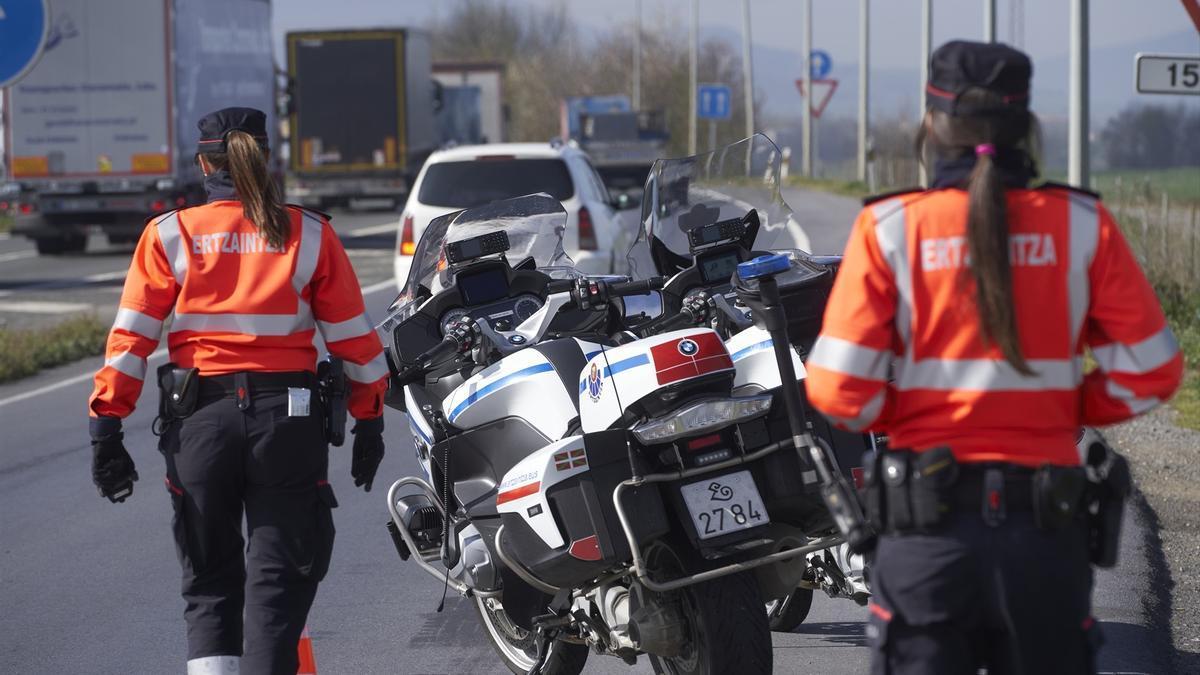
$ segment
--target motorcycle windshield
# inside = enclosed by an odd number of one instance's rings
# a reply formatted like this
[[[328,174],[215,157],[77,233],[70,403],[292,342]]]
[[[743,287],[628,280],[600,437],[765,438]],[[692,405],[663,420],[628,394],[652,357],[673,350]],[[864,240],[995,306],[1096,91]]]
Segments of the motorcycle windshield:
[[[488,233],[502,231],[508,234],[509,248],[504,254],[511,265],[516,266],[531,258],[535,267],[554,278],[568,278],[579,276],[574,263],[563,249],[563,237],[568,215],[558,200],[545,193],[541,193],[499,201],[443,215],[433,220],[425,229],[415,248],[407,280],[400,294],[388,309],[388,316],[380,325],[385,331],[412,315],[426,299],[453,284],[445,252],[447,245]]]
[[[706,153],[682,158],[657,160],[651,168],[644,191],[640,231],[627,256],[631,276],[638,280],[658,275],[671,276],[691,265],[688,231],[721,221],[742,217],[753,208],[757,211],[760,227],[751,248],[758,251],[798,249],[808,251],[809,238],[780,194],[782,154],[778,147],[762,133]]]

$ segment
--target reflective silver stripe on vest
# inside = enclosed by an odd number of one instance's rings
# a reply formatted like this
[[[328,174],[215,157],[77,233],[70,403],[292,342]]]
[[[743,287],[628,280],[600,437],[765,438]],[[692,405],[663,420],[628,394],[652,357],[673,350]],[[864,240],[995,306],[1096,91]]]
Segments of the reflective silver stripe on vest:
[[[1179,353],[1179,346],[1174,335],[1167,325],[1162,330],[1137,343],[1129,345],[1118,342],[1092,348],[1093,355],[1100,368],[1107,373],[1115,372],[1133,374],[1144,374],[1156,370],[1174,358]]]
[[[147,363],[146,359],[135,355],[130,352],[122,352],[106,359],[105,366],[110,367],[130,377],[140,380],[144,380],[145,375],[147,368]]]
[[[878,418],[881,413],[886,397],[886,389],[884,389],[867,401],[857,417],[849,418],[825,415],[840,425],[852,431],[862,431]]]
[[[373,328],[365,314],[361,314],[345,321],[333,323],[321,321],[316,322],[326,342],[335,342],[363,336],[373,332]]]
[[[1067,271],[1068,285],[1070,330],[1069,334],[1071,343],[1068,347],[1073,352],[1081,334],[1083,323],[1090,301],[1090,283],[1089,270],[1097,249],[1099,230],[1099,212],[1095,200],[1085,196],[1072,193],[1068,195],[1069,244],[1068,242],[1070,266]]]
[[[912,275],[907,246],[906,215],[903,201],[898,197],[874,204],[870,207],[876,220],[875,233],[881,252],[891,268],[900,300],[896,309],[895,326],[906,349],[911,347],[911,318],[913,314],[913,302]]]
[[[875,349],[859,345],[850,341],[822,334],[817,340],[805,364],[869,380],[886,381],[894,355],[891,351]]]
[[[298,295],[310,283],[320,256],[323,225],[321,221],[306,211],[301,211],[301,231],[295,267],[292,280],[293,287]]]
[[[258,336],[286,336],[315,327],[310,311],[305,303],[301,303],[301,311],[294,315],[272,314],[185,314],[177,313],[171,327],[171,334],[185,331],[237,333]]]
[[[182,286],[188,270],[188,248],[183,239],[183,234],[177,211],[173,211],[160,218],[155,224],[159,238],[167,258],[171,265],[174,276],[178,284]]]
[[[1037,391],[1071,390],[1081,383],[1082,359],[1031,359],[1026,362],[1036,375],[1025,377],[1004,360],[978,359],[923,359],[915,361],[907,357],[897,365],[895,388],[902,391],[918,389],[947,391],[960,390],[993,392],[1002,391],[1032,392]]]
[[[360,365],[347,360],[344,364],[345,373],[351,380],[363,384],[372,384],[389,374],[385,356],[381,350],[377,355],[365,364]]]
[[[1128,405],[1132,413],[1136,415],[1144,413],[1157,406],[1161,401],[1156,398],[1139,398],[1130,390],[1120,385],[1114,381],[1108,380],[1106,384],[1106,391],[1109,396]]]
[[[163,321],[129,308],[120,307],[113,325],[113,329],[119,329],[157,341],[161,336]]]

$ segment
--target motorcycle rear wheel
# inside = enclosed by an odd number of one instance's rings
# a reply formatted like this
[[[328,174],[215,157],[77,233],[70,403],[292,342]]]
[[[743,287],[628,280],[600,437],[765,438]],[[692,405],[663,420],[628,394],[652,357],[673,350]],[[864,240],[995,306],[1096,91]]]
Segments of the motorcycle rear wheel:
[[[810,611],[813,600],[813,589],[799,587],[792,590],[791,594],[766,602],[766,609],[771,630],[777,632],[790,632],[803,623]]]
[[[533,633],[516,625],[508,616],[499,598],[485,599],[475,595],[475,607],[490,642],[508,669],[515,675],[524,675],[536,664],[536,646]],[[586,645],[554,640],[550,646],[551,651],[542,671],[545,675],[579,675],[585,666],[589,651]]]
[[[687,640],[682,653],[672,659],[650,655],[650,660],[655,672],[661,675],[724,675],[732,672],[741,675],[770,675],[773,668],[773,655],[770,630],[767,616],[755,576],[748,571],[685,587],[668,594],[655,594],[660,602],[677,602],[686,621]],[[648,558],[655,569],[661,570],[675,568],[669,573],[676,574],[684,568],[675,553],[661,544],[650,548]]]

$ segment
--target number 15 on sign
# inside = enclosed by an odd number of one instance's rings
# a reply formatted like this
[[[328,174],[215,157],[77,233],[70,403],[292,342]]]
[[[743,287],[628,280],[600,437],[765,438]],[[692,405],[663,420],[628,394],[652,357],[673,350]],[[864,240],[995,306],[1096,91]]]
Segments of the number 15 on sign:
[[[1140,93],[1183,94],[1200,95],[1200,56],[1138,54],[1135,61],[1136,91]]]

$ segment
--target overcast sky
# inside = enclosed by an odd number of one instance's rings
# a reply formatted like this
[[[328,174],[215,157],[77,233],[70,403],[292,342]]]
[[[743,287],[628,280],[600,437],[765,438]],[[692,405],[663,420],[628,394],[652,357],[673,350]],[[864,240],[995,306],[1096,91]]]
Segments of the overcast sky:
[[[454,0],[274,0],[277,43],[281,44],[283,32],[296,29],[396,25],[420,25],[453,4]],[[1179,0],[1093,0],[1091,4],[1091,45],[1096,48],[1138,41],[1152,42],[1154,37],[1186,30],[1191,24]],[[919,59],[920,0],[871,0],[871,62],[898,68],[917,67]],[[1065,54],[1068,48],[1069,0],[997,0],[999,39],[1011,42],[1011,8],[1024,4],[1024,47],[1035,59]],[[814,44],[850,61],[856,60],[859,3],[854,0],[813,0]],[[798,54],[801,3],[797,0],[752,0],[752,34],[754,43],[793,50]],[[566,6],[581,26],[604,30],[625,26],[632,20],[637,0],[506,0],[513,6]],[[934,0],[934,44],[954,38],[981,37],[983,0]],[[736,0],[700,0],[700,22],[705,28],[741,31],[741,3]],[[641,0],[647,27],[659,25],[658,18],[667,18],[670,24],[685,30],[690,16],[691,0]]]

